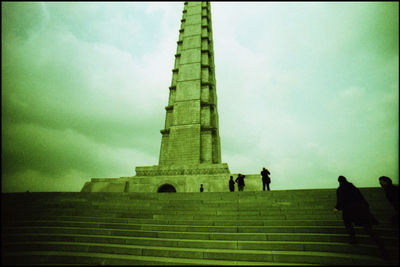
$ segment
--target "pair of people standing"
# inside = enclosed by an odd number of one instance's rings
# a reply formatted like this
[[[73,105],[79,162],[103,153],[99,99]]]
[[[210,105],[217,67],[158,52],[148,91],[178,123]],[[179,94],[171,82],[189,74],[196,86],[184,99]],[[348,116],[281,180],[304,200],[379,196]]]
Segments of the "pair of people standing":
[[[234,187],[235,181],[238,185],[238,190],[242,192],[245,186],[245,182],[244,181],[245,175],[243,175],[239,173],[237,178],[236,178],[234,182],[233,177],[234,176],[230,176],[229,185],[230,192],[234,192]]]

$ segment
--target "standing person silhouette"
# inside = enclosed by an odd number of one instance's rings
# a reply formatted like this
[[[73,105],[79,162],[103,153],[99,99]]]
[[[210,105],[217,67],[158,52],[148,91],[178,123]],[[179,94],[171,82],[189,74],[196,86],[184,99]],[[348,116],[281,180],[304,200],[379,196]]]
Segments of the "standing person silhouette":
[[[201,192],[203,192],[204,191],[203,184],[201,184],[200,191]]]
[[[243,191],[244,187],[245,187],[245,183],[244,181],[245,175],[243,175],[239,173],[238,176],[235,181],[238,185],[238,191]]]
[[[394,208],[396,213],[392,218],[392,223],[394,224],[398,224],[399,208],[399,190],[398,186],[392,184],[392,180],[388,177],[384,176],[380,176],[379,181],[381,186],[385,192],[387,198]]]
[[[267,190],[270,191],[270,189],[269,185],[271,182],[271,180],[269,176],[270,174],[269,170],[264,167],[263,166],[263,170],[261,172],[263,187],[263,191],[265,191],[265,185],[267,185]]]
[[[229,188],[230,192],[234,192],[234,186],[235,182],[233,180],[233,176],[230,176],[229,184]]]
[[[339,176],[338,179],[340,185],[336,192],[337,198],[337,202],[334,210],[335,213],[342,209],[343,222],[350,237],[350,244],[356,244],[357,242],[355,236],[355,232],[353,227],[353,223],[362,226],[372,239],[377,245],[380,251],[381,256],[385,257],[387,254],[383,244],[380,239],[378,235],[373,231],[372,226],[379,223],[374,217],[371,213],[369,209],[369,204],[359,190],[343,176]]]

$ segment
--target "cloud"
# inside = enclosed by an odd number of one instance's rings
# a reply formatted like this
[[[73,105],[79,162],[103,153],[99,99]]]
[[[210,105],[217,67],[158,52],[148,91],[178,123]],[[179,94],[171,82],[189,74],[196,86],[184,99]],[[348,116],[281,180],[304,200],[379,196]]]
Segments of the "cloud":
[[[357,99],[363,96],[365,90],[362,88],[355,86],[353,86],[349,88],[339,92],[339,96],[342,98],[347,99],[352,99],[356,98]]]
[[[173,42],[169,33],[175,24],[166,26],[159,42],[155,42],[156,48],[151,52],[141,54],[139,59],[133,53],[109,42],[105,42],[107,35],[98,25],[105,20],[92,18],[99,11],[104,12],[104,5],[56,5],[52,2],[39,7],[33,22],[41,25],[48,23],[47,28],[20,26],[25,29],[24,38],[10,38],[18,34],[14,26],[22,24],[16,18],[23,18],[29,10],[23,5],[7,4],[7,10],[11,9],[15,17],[6,21],[8,31],[4,48],[5,56],[3,60],[3,78],[2,110],[3,128],[2,139],[5,144],[2,152],[3,164],[2,175],[8,180],[18,176],[20,180],[27,171],[32,172],[34,176],[53,177],[64,177],[66,173],[76,171],[89,178],[94,177],[133,175],[135,166],[156,164],[158,160],[159,143],[153,141],[160,138],[159,130],[163,127],[163,106],[167,104],[171,70],[173,65],[172,58],[175,40]],[[84,25],[83,29],[77,29],[75,24],[69,20],[77,18],[78,25]],[[89,38],[92,31],[99,33],[97,38]],[[120,12],[115,15],[114,21],[123,18]],[[129,18],[124,25],[129,25],[135,18]],[[80,190],[75,183],[75,190]]]
[[[32,124],[15,124],[4,129],[2,137],[3,146],[2,169],[7,175],[21,179],[27,170],[35,177],[39,177],[42,175],[44,180],[47,177],[60,178],[66,176],[70,181],[80,181],[95,177],[109,177],[130,176],[134,175],[134,167],[147,164],[156,160],[156,156],[136,149],[115,147],[110,144],[104,144],[98,143],[84,135],[80,134],[75,131],[70,129],[62,130],[51,129]],[[79,191],[83,184],[74,183],[68,188],[74,188],[75,191]],[[78,175],[72,180],[68,178],[72,176],[72,172]]]
[[[87,173],[83,173],[75,170],[70,170],[64,173],[58,173],[54,175],[49,176],[48,174],[30,169],[25,170],[21,171],[11,174],[8,179],[2,179],[2,187],[6,188],[7,192],[23,192],[27,191],[34,192],[75,192],[80,191],[80,187],[87,181],[84,177],[88,175]]]

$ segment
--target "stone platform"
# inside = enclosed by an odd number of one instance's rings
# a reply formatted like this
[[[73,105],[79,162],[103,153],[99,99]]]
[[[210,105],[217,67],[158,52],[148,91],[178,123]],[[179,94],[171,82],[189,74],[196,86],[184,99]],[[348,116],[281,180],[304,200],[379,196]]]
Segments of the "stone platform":
[[[284,190],[265,192],[232,192],[217,193],[213,192],[193,193],[56,193],[24,193],[2,194],[2,265],[59,265],[63,264],[90,265],[301,265],[398,265],[398,227],[390,224],[390,218],[394,211],[386,199],[381,188],[360,188],[370,205],[371,210],[380,223],[375,229],[387,247],[390,257],[385,260],[380,258],[377,248],[362,228],[355,227],[358,244],[350,244],[340,214],[334,214],[332,210],[336,200],[335,189],[303,190]]]
[[[167,175],[149,176],[136,176],[113,178],[92,178],[90,182],[86,182],[81,191],[82,192],[157,192],[164,185],[170,185],[174,187],[177,192],[199,192],[201,183],[203,184],[204,192],[229,192],[229,182],[230,176],[233,176],[234,181],[239,174],[221,173],[219,174]],[[261,191],[262,187],[261,174],[245,174],[245,191]],[[237,191],[237,185],[235,185],[235,190]]]

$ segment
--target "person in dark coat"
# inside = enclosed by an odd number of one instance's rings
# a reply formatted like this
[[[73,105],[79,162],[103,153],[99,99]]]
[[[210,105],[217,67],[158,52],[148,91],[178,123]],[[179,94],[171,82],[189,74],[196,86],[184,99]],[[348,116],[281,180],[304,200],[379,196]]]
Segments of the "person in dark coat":
[[[381,186],[385,192],[387,198],[394,208],[396,213],[392,218],[392,222],[396,224],[398,223],[399,203],[399,187],[392,184],[392,180],[388,177],[384,176],[380,176],[379,181]]]
[[[203,184],[201,184],[200,191],[201,192],[203,192],[204,191]]]
[[[244,181],[245,175],[243,175],[239,173],[238,176],[235,181],[238,185],[238,191],[243,191],[244,187],[245,187],[245,183]]]
[[[263,170],[261,172],[262,179],[263,185],[263,191],[265,191],[265,185],[267,185],[267,190],[270,191],[270,189],[269,184],[271,183],[270,176],[269,178],[270,173],[269,170],[264,167],[263,166]]]
[[[230,176],[229,185],[230,192],[234,192],[234,186],[235,182],[233,180],[233,176]]]
[[[343,221],[347,231],[350,236],[350,243],[353,244],[357,243],[353,226],[353,223],[363,227],[377,245],[380,250],[382,256],[386,256],[386,252],[384,246],[379,237],[372,229],[372,225],[375,225],[379,223],[371,213],[369,209],[369,204],[359,190],[343,176],[339,176],[338,180],[340,184],[336,192],[337,198],[337,202],[335,207],[333,211],[336,213],[340,210],[342,210]]]

